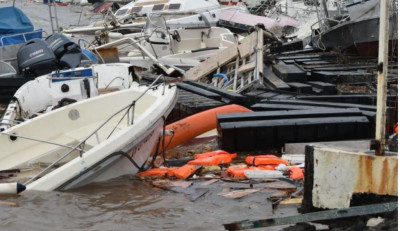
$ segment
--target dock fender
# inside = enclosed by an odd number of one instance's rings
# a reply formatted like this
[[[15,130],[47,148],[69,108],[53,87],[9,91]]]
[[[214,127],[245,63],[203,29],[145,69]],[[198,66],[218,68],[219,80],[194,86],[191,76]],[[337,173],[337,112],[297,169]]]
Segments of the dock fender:
[[[20,183],[14,182],[12,183],[0,183],[0,195],[3,194],[18,194],[26,189],[26,186]]]
[[[165,137],[165,150],[173,148],[197,136],[216,128],[218,123],[217,118],[217,114],[248,112],[253,111],[243,106],[232,104],[211,109],[195,114],[173,123],[166,126],[165,131],[172,131],[170,135]],[[159,150],[163,150],[161,146]]]

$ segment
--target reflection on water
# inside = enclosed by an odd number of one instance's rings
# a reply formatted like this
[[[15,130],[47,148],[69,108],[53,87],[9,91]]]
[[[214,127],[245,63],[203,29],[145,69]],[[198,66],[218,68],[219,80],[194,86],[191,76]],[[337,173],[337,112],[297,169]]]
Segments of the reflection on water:
[[[65,192],[30,192],[14,197],[0,197],[0,200],[12,201],[18,203],[20,207],[12,207],[0,204],[0,230],[42,230],[97,230],[101,231],[108,230],[223,230],[222,224],[245,219],[261,219],[273,215],[270,204],[266,199],[267,195],[259,193],[237,200],[228,199],[217,195],[221,190],[220,184],[214,184],[208,195],[193,202],[187,199],[184,194],[160,190],[140,181],[132,180],[127,177],[123,177],[109,182],[92,184],[79,189]]]

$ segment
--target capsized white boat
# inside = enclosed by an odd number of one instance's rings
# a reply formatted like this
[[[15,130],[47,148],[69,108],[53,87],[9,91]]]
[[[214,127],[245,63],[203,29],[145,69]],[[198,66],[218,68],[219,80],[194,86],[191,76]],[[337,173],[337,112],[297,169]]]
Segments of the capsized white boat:
[[[57,71],[36,78],[22,85],[15,93],[0,121],[0,130],[6,129],[18,123],[22,122],[30,118],[35,117],[47,111],[50,111],[68,104],[97,96],[104,93],[124,89],[129,89],[133,81],[139,81],[139,77],[134,72],[133,66],[125,63],[110,63],[108,64],[95,64],[85,67],[72,68],[67,70]]]
[[[147,159],[158,141],[164,125],[164,119],[174,107],[177,97],[177,90],[175,86],[162,84],[155,86],[153,84],[148,87],[135,85],[129,89],[115,92],[78,102],[48,113],[11,128],[0,133],[0,145],[2,149],[0,156],[0,174],[6,189],[13,182],[23,183],[28,190],[50,191],[55,190],[67,190],[82,186],[91,182],[103,181],[127,174],[136,174]]]

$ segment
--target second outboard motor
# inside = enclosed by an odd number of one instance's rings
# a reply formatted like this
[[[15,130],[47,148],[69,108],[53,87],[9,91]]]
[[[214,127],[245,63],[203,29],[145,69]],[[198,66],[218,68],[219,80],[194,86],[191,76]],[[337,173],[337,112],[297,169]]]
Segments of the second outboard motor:
[[[17,59],[19,71],[26,77],[37,77],[42,75],[47,74],[57,69],[58,62],[53,52],[47,45],[43,40],[36,38],[29,41],[20,47],[17,53]]]
[[[60,34],[56,33],[58,34],[53,34],[46,38],[45,40],[48,45],[53,51],[59,62],[59,68],[61,69],[77,67],[80,65],[81,61],[81,49],[77,44],[73,42],[63,34]]]

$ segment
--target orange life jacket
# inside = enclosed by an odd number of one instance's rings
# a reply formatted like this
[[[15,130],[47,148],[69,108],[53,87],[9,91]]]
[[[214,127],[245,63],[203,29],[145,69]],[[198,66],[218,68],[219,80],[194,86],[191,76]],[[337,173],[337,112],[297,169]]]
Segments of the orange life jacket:
[[[269,155],[264,155],[250,156],[246,157],[246,163],[249,165],[259,166],[262,165],[276,165],[283,164],[288,165],[287,161],[278,157],[274,155],[268,154]]]

